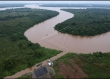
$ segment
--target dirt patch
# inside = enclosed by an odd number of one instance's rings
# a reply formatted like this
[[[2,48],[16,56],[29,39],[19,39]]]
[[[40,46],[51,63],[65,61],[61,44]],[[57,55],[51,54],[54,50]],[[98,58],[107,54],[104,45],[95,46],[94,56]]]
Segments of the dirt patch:
[[[66,64],[60,61],[59,63],[58,61],[56,68],[58,69],[57,73],[61,75],[65,78],[75,78],[73,79],[77,78],[80,79],[84,78],[88,76],[78,65],[73,61],[75,60],[69,60],[70,64]]]
[[[71,63],[72,61],[72,64],[77,71],[74,73],[74,77],[77,78],[84,78],[88,76],[80,67],[76,64],[74,60],[70,60]]]
[[[78,58],[80,57],[75,57],[74,60],[74,62],[80,66],[86,64],[80,59]]]

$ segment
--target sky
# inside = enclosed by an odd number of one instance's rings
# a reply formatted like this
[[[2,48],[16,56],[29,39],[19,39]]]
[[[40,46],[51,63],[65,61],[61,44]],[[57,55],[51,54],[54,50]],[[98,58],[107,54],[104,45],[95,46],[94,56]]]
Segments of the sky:
[[[49,2],[54,3],[93,3],[98,4],[96,3],[103,4],[110,4],[110,1],[0,1],[0,4],[7,3],[43,3],[41,2],[46,3],[51,3]]]

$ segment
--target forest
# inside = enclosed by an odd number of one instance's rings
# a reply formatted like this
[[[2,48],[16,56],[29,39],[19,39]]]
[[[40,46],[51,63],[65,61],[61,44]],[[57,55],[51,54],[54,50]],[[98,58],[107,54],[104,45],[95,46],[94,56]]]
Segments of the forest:
[[[110,10],[108,9],[62,9],[65,11],[70,12],[74,14],[74,17],[71,18],[61,23],[57,24],[54,28],[56,30],[63,33],[67,33],[72,35],[85,36],[92,36],[97,35],[108,32],[110,31]],[[64,28],[66,29],[63,29]]]
[[[79,3],[75,3],[69,2],[71,3],[45,3],[44,5],[44,3],[40,6],[49,7],[93,7],[91,8],[96,7],[110,7],[110,5],[108,4],[100,4],[102,5],[98,4],[90,3],[91,4],[82,3],[84,4]]]
[[[34,44],[27,40],[28,39],[24,36],[24,32],[31,27],[36,24],[42,22],[47,19],[49,19],[59,14],[58,12],[48,10],[38,9],[23,8],[19,8],[17,9],[10,9],[2,11],[0,11],[0,78],[4,78],[5,77],[13,74],[17,72],[32,66],[42,61],[60,53],[62,51],[52,49],[44,48],[46,47],[41,47],[38,43]]]

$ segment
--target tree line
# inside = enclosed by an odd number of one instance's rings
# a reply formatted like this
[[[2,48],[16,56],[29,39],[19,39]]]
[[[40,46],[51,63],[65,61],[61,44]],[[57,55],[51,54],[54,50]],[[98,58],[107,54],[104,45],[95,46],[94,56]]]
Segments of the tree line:
[[[49,19],[59,14],[58,12],[47,10],[41,10],[35,9],[33,10],[35,11],[30,11],[34,9],[31,9],[24,8],[22,9],[14,9],[14,12],[13,9],[10,9],[10,15],[9,12],[7,10],[0,13],[1,14],[0,18],[1,17],[6,19],[7,17],[3,17],[6,16],[13,16],[11,17],[9,17],[9,19],[5,20],[0,20],[0,78],[11,75],[17,72],[32,66],[37,63],[49,58],[61,52],[56,50],[50,49],[48,49],[44,47],[41,47],[37,42],[36,44],[32,43],[29,41],[27,39],[24,35],[24,33],[27,29],[31,27],[35,24],[42,22],[47,19]],[[20,15],[22,15],[22,17],[17,17]],[[20,10],[24,10],[25,11],[22,11]],[[14,19],[12,18],[12,17],[14,17]],[[15,11],[18,10],[19,10],[19,11]]]
[[[54,29],[59,31],[63,33],[66,33],[74,35],[85,36],[92,36],[108,32],[109,30],[110,32],[110,17],[109,19],[110,15],[110,10],[108,9],[64,9],[62,10],[70,12],[74,14],[74,17],[71,18],[61,23],[57,24],[54,28]],[[69,26],[68,28],[61,30],[61,29],[66,27]]]

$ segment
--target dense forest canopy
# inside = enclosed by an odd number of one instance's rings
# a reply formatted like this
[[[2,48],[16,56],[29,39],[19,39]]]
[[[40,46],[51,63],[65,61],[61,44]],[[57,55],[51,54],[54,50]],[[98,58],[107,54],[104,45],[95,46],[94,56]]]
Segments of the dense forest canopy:
[[[55,29],[56,30],[57,30],[63,33],[66,33],[74,35],[85,36],[92,36],[108,32],[109,30],[110,32],[110,10],[108,9],[64,9],[62,10],[70,12],[74,14],[74,17],[71,18],[63,22],[58,24],[54,27]],[[67,27],[66,29],[62,29],[66,27]]]
[[[23,69],[30,67],[35,64],[51,57],[59,53],[60,51],[55,50],[51,49],[48,49],[40,46],[38,43],[34,44],[27,40],[27,39],[24,35],[24,33],[27,29],[31,27],[35,24],[42,22],[47,19],[51,18],[59,14],[58,12],[48,10],[36,9],[25,8],[21,8],[19,9],[13,9],[2,11],[0,11],[0,78],[2,78],[6,76],[11,75]]]

